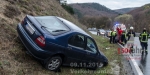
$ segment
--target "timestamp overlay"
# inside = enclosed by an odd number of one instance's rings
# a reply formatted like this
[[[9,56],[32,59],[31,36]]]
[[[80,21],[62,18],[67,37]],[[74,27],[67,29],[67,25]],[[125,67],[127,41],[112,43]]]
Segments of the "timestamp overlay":
[[[86,73],[84,74],[88,73],[89,74],[91,73],[94,74],[92,73],[97,74],[103,74],[101,73],[106,74],[114,74],[113,71],[113,70],[99,69],[95,70],[83,69],[85,68],[81,69],[70,69],[70,72],[73,73],[83,73],[81,74]],[[69,66],[74,67],[84,67],[88,68],[93,67],[97,67],[101,65],[98,63],[93,63],[95,62],[91,63],[93,62],[89,63],[79,63],[73,62],[69,64],[71,65]]]
[[[99,63],[91,62],[87,63],[83,63],[71,62],[70,65],[72,67],[97,67],[101,65]]]
[[[83,69],[70,69],[70,72],[74,74],[79,73],[80,75],[80,73],[84,74],[82,73],[87,74],[94,74],[92,73],[97,74],[114,74],[112,70],[107,70],[103,69],[95,70]]]

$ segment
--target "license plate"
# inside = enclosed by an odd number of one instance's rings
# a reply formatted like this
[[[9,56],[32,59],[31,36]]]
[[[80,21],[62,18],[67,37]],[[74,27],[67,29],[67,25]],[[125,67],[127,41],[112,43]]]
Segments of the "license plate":
[[[35,31],[33,27],[31,26],[29,22],[27,22],[26,27],[26,28],[30,34],[33,34]]]

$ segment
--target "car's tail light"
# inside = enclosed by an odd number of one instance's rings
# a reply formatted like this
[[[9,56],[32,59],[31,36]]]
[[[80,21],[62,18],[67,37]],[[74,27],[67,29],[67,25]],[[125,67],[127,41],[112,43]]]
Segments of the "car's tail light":
[[[24,20],[22,20],[21,24],[24,25]]]
[[[44,47],[45,45],[45,38],[42,36],[38,36],[40,37],[36,38],[35,42],[41,47]]]

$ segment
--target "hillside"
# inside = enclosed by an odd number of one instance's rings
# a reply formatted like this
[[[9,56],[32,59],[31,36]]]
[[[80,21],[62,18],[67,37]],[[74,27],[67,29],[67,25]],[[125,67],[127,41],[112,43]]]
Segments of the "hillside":
[[[129,12],[137,8],[136,7],[132,8],[125,8],[113,10],[116,12],[121,13],[119,14],[124,14]]]
[[[53,75],[57,73],[49,71],[48,71],[42,67],[40,63],[33,58],[33,57],[26,54],[26,50],[17,36],[16,27],[18,23],[22,21],[22,20],[27,14],[32,15],[56,15],[67,19],[75,23],[81,27],[83,29],[85,29],[86,28],[82,25],[69,14],[66,12],[56,0],[41,0],[43,1],[35,0],[0,0],[0,75]],[[70,69],[65,69],[64,73]]]
[[[128,14],[131,14],[133,16],[135,23],[135,27],[136,31],[141,32],[142,30],[142,28],[146,27],[144,28],[148,28],[147,29],[150,33],[150,4],[147,4],[143,6],[135,9],[129,12]]]
[[[43,1],[35,0],[0,0],[0,37],[0,75],[79,75],[79,73],[72,73],[72,68],[64,67],[61,68],[62,72],[60,73],[56,73],[52,71],[49,71],[42,67],[40,63],[31,56],[30,57],[27,53],[26,55],[26,49],[23,45],[19,39],[17,34],[16,29],[17,24],[23,20],[23,19],[27,14],[36,16],[45,15],[54,15],[62,17],[74,23],[84,30],[88,33],[89,33],[84,25],[80,24],[75,18],[63,9],[57,0],[41,0]],[[101,74],[103,75],[109,75],[113,68],[113,73],[116,69],[117,72],[123,73],[125,72],[119,72],[123,70],[119,68],[118,67],[122,67],[121,61],[120,59],[120,55],[118,55],[116,50],[118,47],[118,46],[113,44],[109,44],[109,40],[105,38],[99,36],[95,36],[91,34],[90,34],[95,40],[97,44],[99,49],[106,55],[110,62],[107,67],[101,69],[99,70],[105,71],[110,71],[107,73]],[[92,72],[88,73],[81,74],[83,75],[91,75],[94,73]],[[106,46],[110,48],[110,50],[106,50]],[[95,74],[93,75],[98,75],[100,74],[95,72]],[[74,67],[73,70],[76,70]],[[83,70],[81,69],[77,69],[78,70]],[[97,70],[98,73],[100,71],[98,70]]]
[[[74,7],[75,15],[76,13],[79,18],[80,18],[84,16],[100,16],[100,17],[104,16],[109,17],[113,17],[119,14],[119,13],[116,12],[104,6],[97,3],[75,3],[73,4],[69,4],[73,9]]]

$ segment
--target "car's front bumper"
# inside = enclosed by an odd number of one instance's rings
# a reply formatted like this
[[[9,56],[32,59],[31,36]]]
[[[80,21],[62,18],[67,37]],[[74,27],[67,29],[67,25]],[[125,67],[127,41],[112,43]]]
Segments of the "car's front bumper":
[[[35,44],[34,42],[29,36],[24,29],[20,23],[19,25],[18,23],[17,28],[18,35],[22,42],[29,52],[31,54],[33,54],[31,55],[38,59],[43,60],[48,59],[46,58],[50,57],[51,54],[45,50],[44,50]]]

